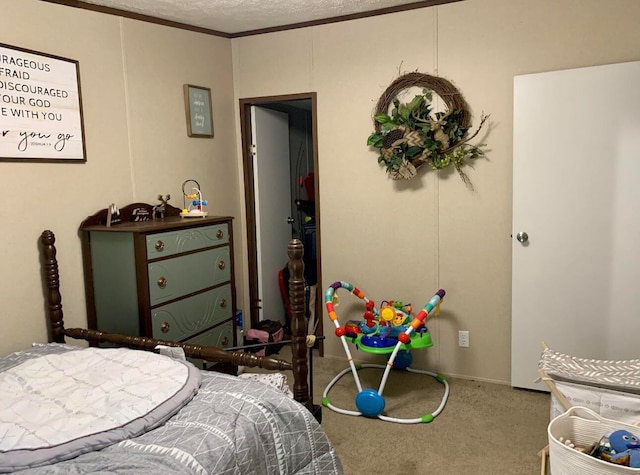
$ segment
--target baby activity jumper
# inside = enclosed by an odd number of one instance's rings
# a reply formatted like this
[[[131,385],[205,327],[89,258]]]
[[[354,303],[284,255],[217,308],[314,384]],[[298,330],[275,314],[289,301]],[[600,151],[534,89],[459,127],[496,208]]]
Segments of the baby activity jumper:
[[[376,308],[375,303],[367,298],[361,290],[349,283],[340,280],[328,287],[325,296],[325,304],[330,318],[336,328],[335,333],[340,339],[344,348],[349,366],[330,381],[323,393],[323,405],[338,413],[355,416],[376,417],[384,421],[408,424],[431,422],[443,409],[449,396],[449,385],[443,376],[429,371],[410,368],[412,360],[410,350],[427,348],[434,345],[424,321],[433,313],[438,314],[440,303],[445,295],[445,290],[441,288],[415,317],[411,316],[412,306],[399,301],[381,301],[380,311]],[[404,370],[431,376],[444,386],[444,393],[440,404],[435,411],[423,415],[417,418],[396,418],[383,414],[386,405],[383,393],[391,369]],[[365,309],[362,321],[351,320],[345,326],[341,326],[335,308],[337,304],[337,289],[346,289],[353,295],[364,301]],[[355,399],[356,411],[340,408],[331,403],[328,396],[331,389],[341,378],[350,372],[353,374],[358,393]],[[348,340],[358,349],[373,354],[389,355],[386,365],[376,364],[355,364],[349,347]],[[361,368],[378,368],[384,370],[378,391],[368,388],[363,389],[358,373]]]

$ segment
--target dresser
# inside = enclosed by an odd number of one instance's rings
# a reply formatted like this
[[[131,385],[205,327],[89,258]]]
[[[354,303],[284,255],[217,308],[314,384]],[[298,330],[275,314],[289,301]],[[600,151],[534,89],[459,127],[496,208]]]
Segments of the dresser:
[[[186,218],[179,216],[179,210],[167,205],[163,219],[135,221],[138,210],[143,208],[153,212],[150,205],[143,203],[134,203],[120,210],[120,223],[107,226],[107,210],[102,210],[82,222],[80,229],[82,242],[88,323],[90,329],[143,336],[222,348],[236,346],[235,313],[236,309],[233,252],[232,218],[227,216]],[[195,361],[198,366],[202,367],[202,361]]]

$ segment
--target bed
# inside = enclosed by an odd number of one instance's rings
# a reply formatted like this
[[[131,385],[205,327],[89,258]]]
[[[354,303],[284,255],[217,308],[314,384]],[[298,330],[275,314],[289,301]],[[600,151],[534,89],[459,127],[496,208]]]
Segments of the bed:
[[[299,239],[289,242],[289,295],[292,318],[292,361],[237,351],[75,328],[64,327],[54,233],[45,230],[40,238],[50,342],[0,357],[0,474],[15,471],[31,474],[107,473],[254,474],[342,474],[342,466],[334,448],[314,416],[317,412],[309,392],[304,308],[303,249]],[[198,369],[183,359],[163,355],[169,354],[278,371],[291,371],[293,375],[293,398],[280,388],[252,379]],[[66,338],[85,340],[92,344],[89,348],[67,345]]]

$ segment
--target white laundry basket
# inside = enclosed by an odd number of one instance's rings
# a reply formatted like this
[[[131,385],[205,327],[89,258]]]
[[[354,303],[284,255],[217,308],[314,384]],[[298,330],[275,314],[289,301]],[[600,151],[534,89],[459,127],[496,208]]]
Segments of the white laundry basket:
[[[552,475],[626,475],[633,474],[640,475],[640,468],[632,468],[604,461],[578,451],[569,447],[558,439],[568,440],[578,446],[590,446],[615,430],[625,429],[634,434],[640,434],[640,427],[604,418],[588,408],[575,406],[551,421],[548,428],[550,470]]]

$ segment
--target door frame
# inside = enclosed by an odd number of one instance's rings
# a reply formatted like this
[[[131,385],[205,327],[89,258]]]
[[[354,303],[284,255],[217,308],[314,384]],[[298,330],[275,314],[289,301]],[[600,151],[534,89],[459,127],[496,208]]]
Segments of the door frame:
[[[322,286],[321,261],[321,240],[319,202],[319,177],[318,154],[317,119],[317,93],[313,92],[295,94],[247,98],[239,100],[240,112],[240,127],[242,150],[247,236],[248,266],[249,278],[249,315],[252,328],[258,323],[258,283],[256,230],[254,172],[251,145],[251,107],[264,105],[268,103],[293,101],[308,99],[311,103],[311,113],[312,123],[311,130],[313,145],[313,157],[315,204],[317,276],[316,303],[316,317],[318,324],[317,335],[323,335],[323,320],[321,292]],[[322,340],[319,343],[321,354],[323,349]]]

